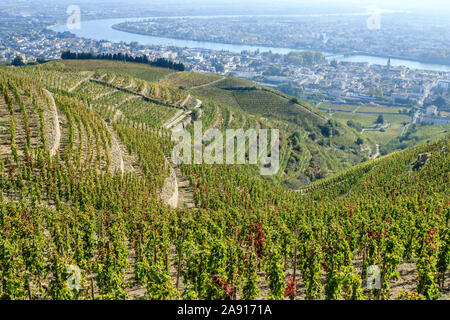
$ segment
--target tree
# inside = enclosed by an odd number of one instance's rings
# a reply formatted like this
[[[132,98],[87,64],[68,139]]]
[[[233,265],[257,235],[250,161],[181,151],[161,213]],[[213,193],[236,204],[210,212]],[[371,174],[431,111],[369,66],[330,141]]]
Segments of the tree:
[[[447,101],[441,96],[437,97],[432,103],[432,105],[434,105],[438,107],[442,107],[446,105],[447,103]]]
[[[355,143],[358,145],[362,145],[364,142],[364,140],[360,137],[358,137]]]
[[[377,119],[376,122],[378,124],[383,124],[384,122],[384,118],[382,114],[380,114]]]
[[[11,64],[14,66],[24,66],[25,64],[23,60],[23,57],[21,56],[16,56],[13,60]]]
[[[184,71],[185,67],[183,63],[179,62],[179,63],[168,60],[163,58],[159,58],[153,61],[149,60],[148,56],[145,55],[133,57],[128,54],[124,54],[120,53],[111,55],[112,54],[95,54],[91,52],[87,53],[75,53],[70,51],[66,51],[61,54],[61,59],[76,59],[81,60],[90,59],[107,60],[124,61],[136,63],[141,63],[148,64],[152,66],[167,68],[179,71]]]
[[[199,109],[195,109],[192,113],[192,120],[195,121],[199,119],[201,115],[201,113]]]
[[[347,123],[348,126],[353,128],[359,132],[361,132],[363,127],[362,126],[360,123],[352,120],[348,120]]]
[[[37,60],[36,58],[36,62],[39,64],[42,64],[47,62],[49,61],[43,58],[38,58]]]
[[[331,133],[331,128],[329,126],[325,125],[323,126],[319,126],[321,130],[322,135],[326,137],[330,137]]]

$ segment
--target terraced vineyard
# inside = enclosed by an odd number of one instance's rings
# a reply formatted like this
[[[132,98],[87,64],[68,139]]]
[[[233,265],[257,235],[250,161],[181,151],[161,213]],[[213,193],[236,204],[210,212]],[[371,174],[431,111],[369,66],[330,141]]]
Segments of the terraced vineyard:
[[[130,126],[131,121],[123,121],[109,128],[106,122],[83,102],[71,96],[47,91],[34,78],[26,76],[27,72],[6,69],[0,71],[0,106],[2,150],[1,155],[1,227],[3,235],[0,245],[2,256],[0,264],[2,283],[0,294],[3,298],[49,298],[60,299],[73,297],[66,285],[67,273],[60,268],[74,262],[86,272],[99,272],[103,265],[98,263],[106,257],[101,253],[102,249],[83,236],[79,231],[97,221],[108,220],[109,211],[114,211],[113,220],[129,211],[159,210],[159,192],[169,171],[164,162],[171,144],[168,136],[150,129],[142,130]],[[100,279],[101,272],[96,275],[95,286],[98,297],[118,297],[126,293],[123,283],[116,283],[117,293],[111,286],[115,274],[108,274],[108,279]],[[102,228],[101,237],[95,236],[96,241],[109,243],[108,222]],[[70,226],[66,224],[70,219],[87,222]],[[64,91],[63,87],[56,87],[46,82],[49,90]],[[121,242],[122,248],[127,248],[125,242]],[[66,84],[71,88],[73,81]]]
[[[110,94],[118,90],[116,90],[90,81],[86,81],[77,87],[73,92],[76,95],[90,97],[92,97],[93,100],[97,100]]]
[[[114,70],[115,73],[124,74],[140,79],[153,82],[159,81],[171,76],[171,75],[176,74],[173,70],[164,68],[152,67],[144,64],[102,60],[62,60],[61,63],[68,68],[89,70],[96,72],[101,72],[105,73]]]
[[[209,108],[215,114],[208,124],[217,126],[223,129],[244,127],[245,129],[266,127],[280,129],[282,133],[283,158],[281,171],[277,179],[289,188],[296,189],[315,180],[325,177],[365,160],[371,156],[360,151],[361,147],[355,143],[361,137],[366,145],[375,151],[375,144],[351,128],[330,118],[324,113],[304,102],[269,88],[248,81],[228,77],[213,80],[208,84],[190,90],[203,101],[210,104]],[[196,81],[199,81],[200,75],[196,75]]]
[[[103,96],[98,97],[98,96],[93,97],[93,103],[102,105],[119,107],[121,105],[125,102],[132,98],[134,96],[131,94],[120,90],[112,89],[110,88],[108,92],[110,92],[109,93]],[[138,96],[135,97],[138,98]]]
[[[19,71],[20,72],[27,73],[34,78],[44,85],[51,88],[70,91],[75,90],[77,87],[79,85],[88,79],[92,72],[62,72],[57,69],[50,68],[48,69],[38,67]]]
[[[171,75],[166,79],[162,82],[172,87],[177,87],[181,86],[185,87],[190,88],[206,85],[214,81],[222,79],[221,75],[211,74],[198,74],[186,72],[179,73],[175,73]]]
[[[196,204],[207,211],[222,212],[221,228],[236,242],[240,238],[244,249],[247,240],[239,235],[248,235],[254,264],[258,261],[263,265],[270,290],[269,296],[279,298],[284,295],[309,299],[434,299],[443,295],[448,299],[449,290],[444,281],[449,275],[449,247],[450,205],[448,198],[450,136],[437,143],[417,147],[357,166],[326,180],[318,182],[299,192],[283,191],[269,186],[240,166],[184,166],[183,170],[193,184]],[[381,290],[368,290],[366,279],[369,267],[376,265],[381,273]],[[256,297],[260,292],[255,284],[263,282],[258,269],[254,266],[252,278],[253,296],[243,288],[245,297]],[[428,155],[425,164],[422,160],[424,154]],[[239,245],[232,250],[240,252]]]
[[[171,117],[176,113],[176,109],[162,106],[147,102],[141,99],[133,99],[121,105],[119,108],[123,113],[126,116],[131,120],[140,121],[150,126],[155,127],[162,124],[165,119],[169,119]]]
[[[152,83],[131,77],[127,75],[124,76],[110,73],[102,74],[97,72],[92,78],[100,83],[104,83],[117,88],[127,89],[128,92],[139,94],[149,98],[154,99],[163,103],[170,104],[176,106],[186,99],[187,95],[184,91],[157,83]]]
[[[176,167],[167,160],[174,145],[164,124],[176,115],[188,119],[197,105],[206,127],[231,128],[282,127],[282,160],[292,171],[341,169],[340,161],[354,162],[337,146],[338,141],[359,136],[345,126],[336,126],[311,106],[293,101],[275,92],[260,90],[253,92],[264,97],[274,115],[266,116],[254,110],[255,101],[244,94],[247,90],[230,90],[233,80],[227,79],[197,89],[187,90],[149,82],[113,70],[84,70],[52,64],[39,67],[0,68],[0,231],[0,298],[5,299],[398,299],[449,299],[450,231],[450,206],[448,188],[450,173],[450,137],[366,162],[294,191],[259,176],[255,167],[246,165],[181,165]],[[178,190],[181,194],[176,208],[167,204],[161,190]],[[366,284],[374,266],[379,270],[380,288],[372,288]],[[305,116],[299,123],[288,119],[295,111]],[[227,104],[219,95],[235,100],[237,104]],[[298,155],[298,165],[289,162],[292,154]],[[320,135],[328,129],[333,136]],[[197,74],[193,82],[202,82]],[[278,97],[284,104],[274,102]]]

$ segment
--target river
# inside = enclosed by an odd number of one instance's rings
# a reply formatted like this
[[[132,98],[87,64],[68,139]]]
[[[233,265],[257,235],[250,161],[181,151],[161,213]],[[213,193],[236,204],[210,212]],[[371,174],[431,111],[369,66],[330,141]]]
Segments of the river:
[[[112,26],[119,23],[129,21],[138,21],[148,18],[122,18],[118,19],[103,19],[99,20],[83,21],[80,29],[70,29],[64,24],[50,28],[58,32],[68,31],[80,37],[117,42],[123,41],[127,43],[135,41],[143,45],[152,45],[171,46],[193,48],[198,48],[221,51],[222,50],[239,53],[245,50],[254,51],[266,52],[270,50],[274,53],[285,54],[295,50],[288,48],[264,47],[263,46],[243,45],[229,44],[177,39],[134,34],[113,29]],[[417,62],[418,61],[391,58],[391,66],[405,66],[414,69],[419,69],[450,72],[450,66]],[[365,55],[351,55],[349,56],[335,55],[331,58],[339,61],[356,62],[366,62],[370,64],[374,64],[387,65],[387,58]],[[332,55],[332,53],[323,52],[326,55]]]

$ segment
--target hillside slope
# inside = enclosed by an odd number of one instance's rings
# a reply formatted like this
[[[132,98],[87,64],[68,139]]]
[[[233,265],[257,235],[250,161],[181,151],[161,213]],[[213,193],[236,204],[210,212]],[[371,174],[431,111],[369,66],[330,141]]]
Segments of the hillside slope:
[[[350,166],[368,159],[373,155],[366,153],[368,143],[375,151],[375,146],[350,127],[332,120],[324,113],[304,102],[280,92],[249,81],[228,77],[206,74],[192,74],[184,72],[171,74],[163,83],[176,84],[191,91],[193,95],[205,102],[204,106],[209,116],[207,124],[224,130],[228,128],[258,128],[262,127],[275,128],[281,130],[282,160],[282,167],[277,179],[287,186],[296,189],[310,182],[330,175]],[[356,143],[360,137],[365,145],[361,146]]]
[[[203,119],[210,124],[221,128],[287,125],[286,136],[295,125],[284,110],[297,110],[319,125],[311,131],[316,134],[327,120],[309,106],[281,97],[286,104],[279,110],[272,108],[262,115],[240,96],[241,90],[266,95],[267,104],[280,95],[262,89],[228,89],[239,80],[225,79],[206,85],[202,79],[197,89],[174,88],[163,81],[152,82],[110,69],[84,70],[52,63],[44,67],[0,68],[0,139],[1,145],[0,180],[0,297],[4,299],[246,299],[449,299],[450,253],[449,153],[450,137],[363,163],[296,191],[283,188],[255,174],[255,168],[245,165],[180,165],[174,174],[183,178],[181,187],[192,201],[189,206],[173,208],[162,201],[161,192],[172,173],[167,158],[174,146],[164,125],[179,112],[185,113],[202,99]],[[381,288],[368,288],[367,281],[374,266],[379,268]],[[76,291],[69,281],[74,268],[78,270]],[[332,149],[313,147],[308,143],[308,150],[326,153]],[[220,98],[240,101],[235,105],[218,102]],[[214,95],[201,92],[213,89]]]
[[[111,101],[118,100],[122,95],[126,99],[124,92],[112,92],[103,86],[107,84],[113,89],[120,87],[175,105],[185,101],[187,109],[195,107],[197,99],[201,100],[201,118],[204,128],[213,127],[223,130],[228,128],[239,129],[275,128],[281,131],[281,168],[278,175],[271,179],[282,183],[286,186],[295,189],[368,159],[374,155],[369,152],[376,149],[374,144],[362,137],[358,132],[344,124],[330,119],[327,114],[304,102],[275,90],[244,80],[212,74],[203,74],[187,72],[164,72],[160,69],[136,64],[107,61],[96,61],[84,60],[78,61],[64,60],[60,63],[47,65],[42,68],[51,81],[53,73],[59,74],[66,81],[71,78],[72,88],[90,76],[91,80],[76,88],[73,93],[82,95],[88,93],[86,98],[93,100],[93,104],[108,108],[108,112],[112,110]],[[150,120],[151,116],[145,114],[135,101],[128,102],[121,109],[129,110],[128,116],[136,121],[144,117]],[[154,118],[176,116],[168,110],[159,115],[157,113],[164,110],[158,108],[150,111]],[[156,121],[150,121],[150,125],[159,125]],[[95,98],[89,97],[94,92],[98,93]],[[91,88],[98,84],[100,88]],[[156,80],[150,83],[147,79]]]

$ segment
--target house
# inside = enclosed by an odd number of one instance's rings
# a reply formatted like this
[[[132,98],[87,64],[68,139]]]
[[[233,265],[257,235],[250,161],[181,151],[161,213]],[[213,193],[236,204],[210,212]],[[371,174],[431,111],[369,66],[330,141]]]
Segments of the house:
[[[438,88],[442,88],[446,90],[448,90],[448,89],[450,85],[450,81],[448,81],[440,80],[439,82],[438,80],[437,86]]]
[[[436,116],[437,114],[437,107],[433,105],[426,107],[426,115],[432,116]]]

